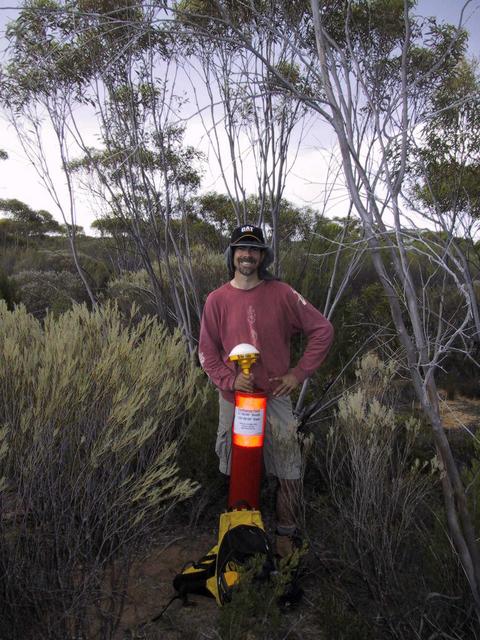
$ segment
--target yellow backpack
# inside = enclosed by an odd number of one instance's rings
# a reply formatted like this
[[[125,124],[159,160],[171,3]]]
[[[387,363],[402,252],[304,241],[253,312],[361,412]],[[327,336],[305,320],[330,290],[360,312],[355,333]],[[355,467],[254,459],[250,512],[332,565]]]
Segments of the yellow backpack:
[[[255,510],[244,509],[229,511],[221,514],[219,527],[218,542],[210,551],[197,562],[190,563],[174,578],[173,585],[179,596],[186,600],[189,594],[199,594],[214,597],[220,606],[230,601],[233,589],[240,577],[242,568],[255,557],[260,557],[263,561],[259,573],[259,577],[267,579],[271,572],[275,570],[274,558],[270,543],[266,534],[260,512]]]

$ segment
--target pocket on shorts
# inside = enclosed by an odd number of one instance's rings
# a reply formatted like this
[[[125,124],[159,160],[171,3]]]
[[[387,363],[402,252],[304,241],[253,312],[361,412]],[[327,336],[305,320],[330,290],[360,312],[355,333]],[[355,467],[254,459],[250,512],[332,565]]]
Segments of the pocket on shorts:
[[[217,455],[219,459],[219,468],[222,473],[229,473],[231,452],[231,433],[234,414],[234,405],[226,400],[220,395],[219,398],[219,420],[215,449]]]
[[[269,401],[270,402],[268,418],[269,424],[268,445],[265,457],[267,470],[280,478],[291,479],[297,479],[301,476],[302,462],[301,452],[298,440],[296,419],[293,415],[290,397],[280,397]]]

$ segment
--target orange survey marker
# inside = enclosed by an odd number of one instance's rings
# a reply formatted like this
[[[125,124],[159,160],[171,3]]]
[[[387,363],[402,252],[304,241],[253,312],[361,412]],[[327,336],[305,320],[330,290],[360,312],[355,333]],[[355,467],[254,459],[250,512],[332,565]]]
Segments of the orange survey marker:
[[[235,410],[232,428],[232,458],[228,504],[229,508],[236,508],[237,504],[248,503],[252,509],[259,509],[261,480],[263,463],[263,446],[265,430],[267,407],[267,398],[265,394],[259,393],[253,393],[235,392]]]

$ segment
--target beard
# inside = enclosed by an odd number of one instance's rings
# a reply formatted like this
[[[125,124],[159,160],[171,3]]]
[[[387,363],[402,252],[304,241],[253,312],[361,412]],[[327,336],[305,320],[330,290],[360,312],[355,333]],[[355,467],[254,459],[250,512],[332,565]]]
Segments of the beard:
[[[238,266],[236,268],[241,275],[247,276],[251,275],[257,271],[259,265],[255,259],[245,258],[238,262]]]

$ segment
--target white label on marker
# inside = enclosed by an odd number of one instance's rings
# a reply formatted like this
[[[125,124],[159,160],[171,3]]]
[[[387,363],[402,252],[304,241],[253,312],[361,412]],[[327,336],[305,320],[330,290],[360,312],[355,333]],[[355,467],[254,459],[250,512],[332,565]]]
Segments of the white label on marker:
[[[237,407],[235,408],[234,427],[234,433],[241,435],[261,435],[263,432],[264,409],[252,410],[248,410]]]

